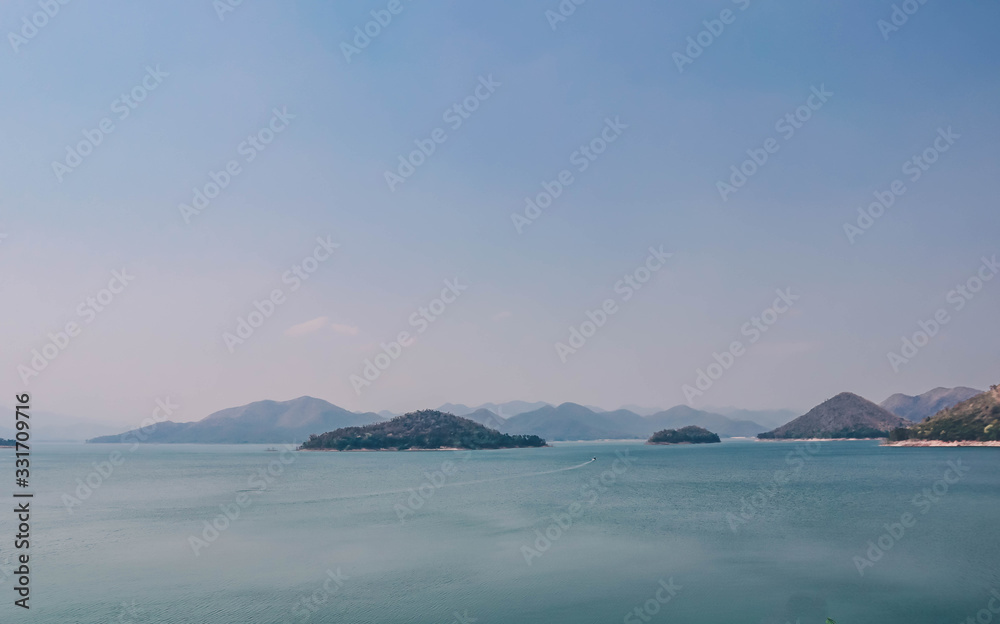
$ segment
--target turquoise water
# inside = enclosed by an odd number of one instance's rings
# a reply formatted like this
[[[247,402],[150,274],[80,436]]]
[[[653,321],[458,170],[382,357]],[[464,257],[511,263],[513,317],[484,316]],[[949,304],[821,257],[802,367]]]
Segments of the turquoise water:
[[[38,445],[33,449],[32,592],[30,614],[14,607],[11,577],[0,583],[0,622],[97,623],[471,622],[557,622],[814,623],[831,616],[839,623],[961,622],[988,606],[991,589],[1000,589],[1000,449],[879,448],[875,442],[775,443],[732,441],[720,445],[656,447],[630,443],[568,443],[553,448],[478,452],[334,453],[275,453],[258,446],[180,446]],[[908,512],[909,526],[861,576],[855,559]],[[116,449],[123,457],[107,478],[89,477],[98,487],[69,512],[62,494],[76,497],[78,484]],[[205,523],[222,514],[221,504],[241,514],[195,555],[189,536],[204,538]],[[14,516],[0,513],[0,562],[11,552]],[[0,476],[12,480],[12,451],[0,450]],[[555,538],[534,556],[536,529]],[[270,483],[250,475],[275,463]],[[963,472],[940,484],[951,461]],[[615,463],[616,453],[627,451],[631,464]],[[423,503],[409,494],[425,483]],[[604,475],[603,491],[590,484]]]

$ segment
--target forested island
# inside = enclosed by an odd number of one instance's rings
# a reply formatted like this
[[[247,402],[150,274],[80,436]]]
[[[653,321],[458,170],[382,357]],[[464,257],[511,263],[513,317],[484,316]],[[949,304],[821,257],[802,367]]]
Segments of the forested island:
[[[301,445],[300,450],[333,450],[340,451],[363,450],[437,450],[457,449],[466,450],[541,447],[547,446],[545,440],[535,435],[507,435],[486,427],[469,419],[434,410],[423,410],[395,417],[388,421],[359,427],[348,427],[317,435],[310,435],[309,439]]]
[[[648,439],[647,444],[687,444],[718,443],[722,442],[717,434],[697,426],[687,426],[679,429],[668,429],[659,431],[655,433]]]

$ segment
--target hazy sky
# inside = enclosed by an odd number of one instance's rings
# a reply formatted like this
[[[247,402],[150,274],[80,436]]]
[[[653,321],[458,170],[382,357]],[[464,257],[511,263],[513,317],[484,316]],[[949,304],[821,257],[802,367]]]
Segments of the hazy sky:
[[[738,355],[692,404],[807,408],[845,389],[878,401],[895,392],[918,393],[940,385],[986,386],[1000,379],[1000,278],[965,296],[948,293],[980,272],[983,258],[1000,254],[1000,219],[996,205],[1000,4],[927,2],[892,31],[893,2],[802,3],[769,1],[585,2],[563,21],[554,21],[559,2],[354,2],[248,0],[224,13],[211,0],[71,2],[44,18],[37,2],[2,3],[0,187],[1,405],[26,388],[39,409],[122,423],[138,422],[165,396],[182,407],[173,420],[195,420],[226,406],[309,394],[355,410],[408,410],[452,402],[475,403],[513,399],[669,406],[685,402],[683,389],[738,339]],[[888,210],[849,238],[843,227],[897,180],[905,187]],[[949,320],[904,364],[888,359],[941,308]],[[241,345],[224,338],[277,288],[281,302]],[[608,300],[613,313],[574,354],[556,347]],[[561,176],[563,189],[519,234],[511,217]],[[381,342],[399,356],[368,385],[350,381],[382,352]],[[402,182],[386,182],[418,142],[435,147]],[[736,190],[718,189],[750,155],[768,159]],[[181,212],[213,179],[229,183],[199,214]],[[287,272],[315,253],[318,236],[339,247],[305,263],[308,281]],[[372,12],[388,23],[361,49]],[[778,288],[800,298],[770,314]],[[754,341],[753,318],[763,315],[774,323]],[[638,290],[616,283],[627,275],[649,280]],[[80,330],[67,341],[57,334],[72,321]],[[412,337],[401,350],[389,344],[404,330]],[[936,144],[925,163],[903,165]]]

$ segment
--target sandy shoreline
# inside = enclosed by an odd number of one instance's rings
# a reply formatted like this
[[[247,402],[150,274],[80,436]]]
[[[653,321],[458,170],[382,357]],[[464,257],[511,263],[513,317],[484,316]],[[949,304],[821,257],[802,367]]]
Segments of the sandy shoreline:
[[[954,441],[954,442],[934,440],[918,440],[913,439],[893,442],[886,442],[881,446],[904,447],[1000,447],[1000,441]]]
[[[810,438],[806,439],[800,438],[768,438],[764,439],[756,438],[755,441],[762,442],[825,442],[830,441],[834,442],[841,441],[861,441],[884,440],[886,438]]]

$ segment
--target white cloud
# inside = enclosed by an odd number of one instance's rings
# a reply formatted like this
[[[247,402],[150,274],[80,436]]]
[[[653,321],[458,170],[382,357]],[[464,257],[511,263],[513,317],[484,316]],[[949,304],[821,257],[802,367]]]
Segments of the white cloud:
[[[330,325],[330,328],[337,333],[352,336],[357,335],[360,331],[358,327],[344,324],[337,324],[335,323]]]
[[[328,323],[329,317],[323,316],[292,326],[285,331],[285,335],[293,337],[297,337],[309,334],[323,328]]]
[[[354,336],[361,332],[359,328],[351,325],[336,323],[331,323],[329,317],[323,316],[292,326],[285,331],[285,335],[292,337],[299,337],[327,328],[338,334],[350,336]]]

